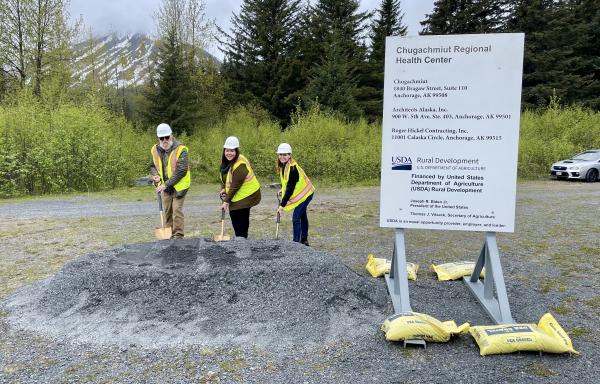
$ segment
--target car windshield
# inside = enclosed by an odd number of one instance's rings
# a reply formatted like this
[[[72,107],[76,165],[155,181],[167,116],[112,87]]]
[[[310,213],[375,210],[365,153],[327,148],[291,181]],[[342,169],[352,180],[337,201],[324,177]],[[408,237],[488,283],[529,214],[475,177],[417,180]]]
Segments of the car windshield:
[[[577,155],[572,158],[574,160],[580,160],[589,161],[596,160],[600,158],[600,152],[597,152],[591,151],[589,152],[585,152]]]

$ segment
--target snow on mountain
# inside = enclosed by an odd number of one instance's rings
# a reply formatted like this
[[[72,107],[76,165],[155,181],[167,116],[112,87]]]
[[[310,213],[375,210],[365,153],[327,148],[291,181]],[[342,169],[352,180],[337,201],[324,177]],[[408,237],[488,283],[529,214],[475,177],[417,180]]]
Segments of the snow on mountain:
[[[149,77],[155,65],[154,55],[157,51],[156,42],[145,35],[137,34],[120,37],[113,34],[87,40],[74,46],[75,65],[74,76],[80,82],[89,77],[93,77],[98,81],[117,87],[122,87],[143,84]],[[206,56],[212,57],[209,53],[202,51]]]

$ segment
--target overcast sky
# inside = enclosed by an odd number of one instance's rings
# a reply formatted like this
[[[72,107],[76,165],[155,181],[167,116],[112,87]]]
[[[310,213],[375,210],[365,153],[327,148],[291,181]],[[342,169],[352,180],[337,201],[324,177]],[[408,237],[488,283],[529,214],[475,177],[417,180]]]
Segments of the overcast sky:
[[[83,18],[86,27],[90,27],[95,35],[102,35],[113,32],[123,35],[140,32],[148,34],[155,34],[153,16],[163,0],[70,0],[70,12],[73,19]],[[408,27],[408,35],[415,35],[422,29],[418,22],[423,20],[426,13],[431,13],[434,0],[401,0],[401,7],[405,15],[403,21]],[[216,24],[225,30],[229,30],[232,13],[239,13],[241,0],[206,0],[206,13],[208,18],[215,20]],[[381,0],[361,0],[361,10],[375,10],[379,5]],[[213,46],[208,50],[218,57],[222,56],[217,48]]]

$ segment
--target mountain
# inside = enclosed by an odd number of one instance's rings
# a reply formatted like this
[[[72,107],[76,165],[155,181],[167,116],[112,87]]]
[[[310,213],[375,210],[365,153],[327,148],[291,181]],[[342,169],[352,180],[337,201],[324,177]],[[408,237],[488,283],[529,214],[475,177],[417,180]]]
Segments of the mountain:
[[[121,87],[142,84],[148,79],[155,65],[154,55],[158,52],[156,41],[143,34],[138,34],[120,37],[114,34],[107,35],[102,37],[89,39],[74,46],[74,77],[80,82],[91,76],[107,84],[117,87]],[[202,56],[211,58],[220,66],[220,61],[203,49]]]

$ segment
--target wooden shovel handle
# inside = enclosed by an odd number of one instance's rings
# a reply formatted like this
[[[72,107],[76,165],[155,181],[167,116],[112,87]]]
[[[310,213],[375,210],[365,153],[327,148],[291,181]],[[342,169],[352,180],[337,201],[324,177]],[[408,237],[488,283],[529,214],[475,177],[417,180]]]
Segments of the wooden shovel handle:
[[[224,232],[224,225],[225,213],[225,209],[223,208],[220,210],[222,211],[221,226],[221,239],[223,238]]]

